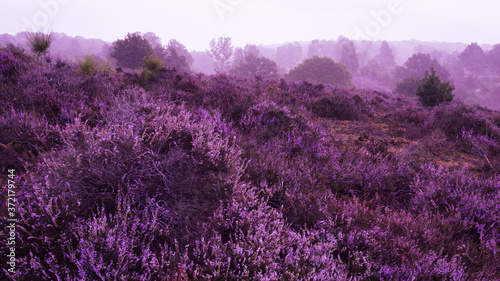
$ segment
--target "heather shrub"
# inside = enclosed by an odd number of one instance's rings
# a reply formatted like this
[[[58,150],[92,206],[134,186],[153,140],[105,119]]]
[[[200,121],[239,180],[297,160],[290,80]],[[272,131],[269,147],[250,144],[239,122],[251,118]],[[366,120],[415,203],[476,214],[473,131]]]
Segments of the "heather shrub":
[[[325,97],[318,100],[311,104],[311,109],[313,113],[321,117],[342,120],[359,120],[361,114],[362,108],[359,104],[363,101],[358,99],[358,100],[351,97],[342,95],[343,96],[334,96],[330,98]]]
[[[16,253],[18,272],[10,279],[55,280],[496,280],[500,277],[498,257],[499,187],[500,150],[498,126],[492,120],[494,113],[455,102],[430,108],[416,106],[416,101],[373,91],[336,89],[324,84],[235,78],[222,75],[206,76],[161,70],[161,80],[146,87],[139,86],[145,81],[139,74],[117,73],[106,75],[78,76],[78,64],[37,64],[11,50],[0,49],[6,71],[0,77],[0,111],[0,171],[12,166],[18,169],[16,180],[17,228]],[[6,196],[5,171],[0,177],[0,200],[6,202]],[[4,203],[0,208],[0,218],[7,220]],[[9,280],[5,270],[0,273],[0,279]],[[8,252],[7,245],[2,243],[0,252]],[[0,263],[6,264],[8,256],[2,255]]]
[[[177,90],[180,90],[189,93],[196,93],[199,91],[200,87],[197,80],[191,75],[186,74],[182,75],[178,74],[174,77],[172,84],[172,87]],[[198,80],[201,80],[201,77],[198,77]],[[194,97],[192,98],[196,98],[198,97]]]
[[[11,90],[10,89],[9,85],[15,86],[21,74],[28,69],[30,63],[30,59],[24,52],[24,50],[18,48],[13,45],[9,45],[5,48],[0,48],[0,81],[3,83],[0,83],[0,91],[2,92]],[[0,93],[0,98],[5,98],[5,93]]]
[[[323,94],[326,87],[322,84],[319,84],[315,85],[309,82],[305,81],[299,82],[295,82],[289,81],[285,88],[286,89],[293,95],[296,96],[305,95],[308,97],[318,97]]]
[[[104,116],[109,121],[104,127],[92,129],[78,121],[67,126],[61,133],[66,145],[63,149],[44,154],[44,161],[32,167],[22,195],[23,202],[34,202],[29,206],[22,206],[26,212],[20,225],[33,237],[51,237],[39,248],[21,252],[32,265],[25,273],[37,279],[44,274],[53,280],[54,275],[64,278],[78,272],[79,278],[100,278],[108,273],[108,277],[142,275],[140,263],[153,258],[152,252],[158,253],[158,244],[150,247],[151,239],[173,247],[175,239],[185,244],[191,241],[199,231],[199,222],[206,221],[224,199],[244,168],[239,157],[239,150],[215,132],[226,134],[229,129],[219,120],[202,111],[194,115],[182,110],[172,113],[175,108],[167,106],[163,110],[142,97],[141,108],[148,104],[150,108],[149,119],[143,124],[136,114],[142,113],[133,109],[137,104],[131,99],[116,100],[117,109],[115,113]],[[138,224],[145,223],[153,212],[157,218],[151,218],[152,229],[145,229]],[[148,199],[155,199],[153,207],[160,209],[154,212],[148,210]],[[157,234],[158,224],[168,227],[169,231]],[[75,223],[74,228],[63,229],[61,223]],[[52,269],[52,274],[45,270],[37,272],[38,266]],[[63,264],[67,264],[71,270],[59,270]],[[43,260],[50,252],[55,255],[51,259]],[[110,270],[103,270],[117,264],[122,265]],[[65,250],[70,244],[74,252]],[[86,234],[97,226],[98,231]],[[88,248],[101,244],[101,248]]]
[[[393,113],[388,115],[396,121],[406,124],[412,124],[420,126],[423,128],[429,127],[433,123],[434,119],[432,112],[426,109],[413,106],[406,106],[399,108]]]
[[[290,109],[277,107],[274,103],[260,103],[250,108],[247,114],[242,118],[241,125],[242,129],[245,133],[249,133],[253,135],[258,142],[267,142],[287,131],[291,130],[293,127],[301,125],[301,118],[292,112]]]
[[[30,210],[36,212],[26,217],[26,221],[50,221],[52,225],[38,225],[46,231],[41,232],[31,228],[25,229],[32,239],[38,240],[39,249],[26,249],[19,262],[26,265],[22,271],[12,277],[16,278],[29,278],[39,280],[121,280],[127,279],[140,280],[171,280],[167,277],[172,275],[173,271],[160,262],[174,261],[176,257],[174,253],[166,257],[154,255],[160,245],[157,239],[168,233],[168,229],[161,222],[162,209],[152,200],[147,201],[142,211],[138,212],[131,208],[131,200],[118,195],[117,202],[117,210],[115,214],[107,214],[103,208],[99,209],[87,220],[79,218],[71,220],[61,215],[66,209],[62,200],[49,201],[48,212],[27,206]],[[60,226],[57,221],[66,223]]]
[[[294,280],[347,280],[348,276],[344,266],[338,259],[334,252],[338,249],[334,236],[321,231],[309,231],[297,232],[290,230],[279,212],[271,209],[259,198],[256,189],[241,185],[235,192],[234,198],[225,209],[219,210],[215,216],[217,232],[206,240],[197,241],[193,255],[196,261],[194,269],[195,278],[208,279],[221,279],[271,280],[284,278]]]
[[[431,214],[429,225],[429,230],[425,244],[429,247],[442,247],[443,251],[450,256],[460,255],[464,263],[473,274],[474,278],[487,279],[498,277],[500,273],[498,267],[499,263],[495,257],[498,250],[498,235],[494,226],[498,221],[500,212],[497,202],[499,193],[495,191],[500,185],[499,177],[487,179],[476,177],[467,171],[467,167],[454,171],[450,171],[442,167],[435,167],[431,165],[425,165],[420,177],[415,178],[411,188],[417,191],[416,195],[412,201],[414,212],[419,213],[425,211]]]
[[[17,92],[15,97],[11,95],[13,105],[17,108],[24,110],[32,114],[36,114],[47,119],[52,124],[62,124],[67,122],[67,118],[64,114],[63,109],[69,102],[65,93],[59,91],[49,85],[48,79],[39,73],[37,69],[33,69],[21,76],[19,80],[19,86],[23,87],[21,91]]]
[[[296,97],[285,91],[281,89],[279,85],[276,83],[272,84],[269,84],[266,89],[264,93],[267,99],[271,100],[279,104],[293,106],[297,105],[296,104]]]
[[[221,112],[223,118],[227,119],[239,124],[248,110],[255,102],[252,96],[244,86],[245,86],[244,82],[240,80],[232,79],[224,75],[220,74],[215,76],[212,76],[202,93],[203,97],[194,96],[194,100],[193,102],[199,106],[203,105],[205,107],[217,109]]]
[[[55,126],[49,125],[46,119],[21,111],[17,112],[12,109],[10,111],[6,111],[4,115],[0,117],[0,169],[6,173],[8,169],[14,169],[20,173],[24,173],[26,166],[35,162],[40,154],[45,151],[60,147],[62,143],[61,137]]]
[[[438,107],[435,111],[434,124],[435,127],[443,130],[448,139],[454,140],[461,136],[462,131],[469,131],[475,135],[480,135],[491,138],[495,140],[500,140],[500,131],[498,127],[492,124],[490,120],[482,113],[480,109],[460,103],[451,103],[451,104]]]

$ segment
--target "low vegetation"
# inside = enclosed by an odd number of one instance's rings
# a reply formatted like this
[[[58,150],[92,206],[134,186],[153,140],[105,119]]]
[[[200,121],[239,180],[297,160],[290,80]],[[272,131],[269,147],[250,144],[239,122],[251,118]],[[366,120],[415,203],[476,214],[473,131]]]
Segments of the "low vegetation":
[[[0,48],[0,200],[7,202],[7,169],[15,169],[18,229],[16,245],[17,272],[13,274],[3,270],[0,279],[27,280],[498,280],[500,276],[500,238],[498,228],[500,221],[500,133],[498,113],[454,101],[439,103],[431,107],[423,106],[416,99],[373,91],[350,88],[350,77],[346,75],[334,86],[324,82],[278,79],[259,79],[221,74],[209,76],[164,69],[152,58],[147,59],[142,73],[114,72],[81,75],[82,67],[68,62],[40,63],[18,49]],[[328,61],[343,74],[346,66]],[[7,208],[2,204],[1,220],[7,220]],[[7,255],[0,255],[0,263],[7,264]],[[3,253],[9,252],[5,242],[0,247]]]

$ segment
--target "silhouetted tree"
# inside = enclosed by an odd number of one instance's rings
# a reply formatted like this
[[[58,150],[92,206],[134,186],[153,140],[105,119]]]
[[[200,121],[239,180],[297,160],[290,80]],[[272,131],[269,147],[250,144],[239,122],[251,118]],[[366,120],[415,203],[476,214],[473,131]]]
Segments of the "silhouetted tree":
[[[344,63],[348,69],[351,73],[356,73],[359,67],[358,57],[357,56],[356,51],[356,47],[355,47],[353,42],[349,40],[348,40],[342,44],[340,58],[340,62]]]
[[[293,43],[289,43],[281,46],[276,49],[276,54],[275,58],[277,63],[286,69],[286,71],[299,64],[303,56],[303,49],[299,42],[295,42]]]
[[[377,81],[385,85],[389,85],[391,81],[391,77],[390,73],[386,67],[384,67],[380,61],[375,58],[370,60],[369,60],[365,66],[360,69],[360,74],[364,77]]]
[[[419,101],[425,106],[435,106],[441,103],[446,102],[451,102],[455,96],[452,93],[455,88],[449,85],[449,82],[441,83],[440,77],[436,75],[435,69],[431,68],[431,74],[426,70],[425,75],[418,87],[416,95],[419,96]]]
[[[387,41],[383,41],[379,49],[379,52],[376,58],[381,64],[383,66],[388,69],[392,68],[396,65],[395,62],[393,50],[390,47]]]
[[[304,62],[293,69],[286,75],[286,78],[292,80],[308,80],[340,86],[351,86],[351,75],[346,66],[341,63],[335,63],[331,58],[325,57],[316,57],[318,56],[304,60]]]
[[[254,56],[255,55],[251,54],[247,56],[241,61],[239,65],[234,68],[230,71],[231,74],[243,76],[248,77],[252,77],[252,78],[256,76],[267,79],[274,78],[278,77],[278,71],[277,64],[273,61],[267,58]]]
[[[260,56],[260,52],[257,47],[257,46],[249,44],[248,44],[243,48],[239,48],[241,47],[236,48],[234,52],[234,56],[233,63],[232,62],[233,68],[234,68],[239,66],[241,62],[243,62],[247,56],[253,56],[258,57]]]
[[[159,58],[163,59],[166,55],[166,50],[164,46],[162,45],[161,38],[156,35],[156,34],[152,32],[148,32],[142,35],[142,37],[148,41],[151,45],[157,58]]]
[[[322,45],[320,41],[321,40],[315,39],[309,45],[308,50],[308,54],[307,52],[308,57],[321,56],[323,55],[322,49]]]
[[[474,77],[475,72],[479,71],[483,67],[485,60],[484,52],[482,48],[476,43],[471,43],[463,52],[459,54],[459,58],[462,63],[463,63],[465,67],[471,71],[471,76]]]
[[[444,64],[443,65],[445,68],[450,70],[450,74],[453,78],[455,82],[460,83],[463,81],[465,74],[465,69],[463,63],[459,60],[458,55],[458,51],[455,51],[454,53],[450,55],[444,60]]]
[[[227,72],[229,69],[231,61],[233,54],[233,48],[231,45],[231,38],[226,37],[226,38],[220,37],[217,41],[214,38],[210,43],[210,50],[206,52],[211,56],[215,63],[215,67],[217,72]]]
[[[405,62],[403,66],[396,67],[394,71],[396,79],[400,81],[412,76],[421,79],[423,78],[426,72],[433,68],[443,81],[449,81],[450,77],[449,71],[438,63],[437,60],[431,58],[429,54],[418,53],[413,55]]]
[[[487,60],[488,64],[489,67],[498,74],[500,74],[500,44],[498,44],[494,46],[492,50],[489,51],[486,55]]]
[[[384,41],[379,48],[378,53],[375,57],[367,61],[366,65],[360,69],[360,74],[364,77],[377,81],[388,87],[393,87],[394,80],[392,75],[393,69],[395,65],[394,56],[393,52],[388,43]],[[371,45],[365,45],[367,48]]]
[[[320,40],[316,39],[311,42],[308,48],[308,51],[307,56],[310,58],[314,57],[314,56],[334,58],[336,49],[335,46],[335,42],[333,41]]]
[[[170,69],[174,69],[184,71],[189,70],[194,61],[191,55],[184,45],[183,45],[174,39],[170,40],[165,52],[166,54],[164,59],[165,67]]]
[[[114,42],[113,43],[113,50],[110,56],[117,60],[117,65],[121,67],[136,69],[141,67],[143,63],[143,59],[150,56],[154,54],[154,51],[150,43],[145,39],[138,33],[130,33],[122,40],[120,39]]]

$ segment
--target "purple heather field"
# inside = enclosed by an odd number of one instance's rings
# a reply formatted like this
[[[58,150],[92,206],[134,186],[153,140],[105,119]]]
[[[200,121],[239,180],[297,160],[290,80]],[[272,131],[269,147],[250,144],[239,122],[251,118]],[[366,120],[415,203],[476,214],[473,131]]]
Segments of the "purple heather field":
[[[0,280],[488,280],[500,280],[500,44],[465,43],[407,40],[380,40],[369,37],[370,23],[356,38],[302,40],[276,44],[236,44],[238,38],[214,36],[203,51],[193,51],[176,39],[164,40],[154,32],[130,32],[110,42],[57,32],[31,31],[0,35],[0,218],[2,222],[0,250]],[[236,1],[214,1],[215,10],[223,21],[249,7]],[[372,14],[382,27],[382,11]],[[396,21],[396,7],[388,6]]]

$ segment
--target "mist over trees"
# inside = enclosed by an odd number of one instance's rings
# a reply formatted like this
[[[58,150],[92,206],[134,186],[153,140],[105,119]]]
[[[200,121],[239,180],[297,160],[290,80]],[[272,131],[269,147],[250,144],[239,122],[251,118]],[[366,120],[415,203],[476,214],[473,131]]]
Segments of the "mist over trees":
[[[401,80],[411,77],[423,78],[426,71],[428,71],[432,68],[434,68],[438,76],[440,76],[443,81],[449,81],[450,77],[449,71],[440,64],[436,59],[432,59],[429,54],[418,53],[413,55],[401,66],[396,67],[394,72],[396,79]]]
[[[225,72],[229,71],[231,64],[231,60],[233,55],[234,49],[231,42],[231,39],[226,37],[226,38],[221,37],[216,40],[215,37],[210,43],[210,48],[207,52],[212,58],[214,60],[215,70],[218,72],[226,73]]]
[[[482,70],[485,63],[485,57],[483,49],[476,43],[471,43],[473,44],[468,45],[466,49],[458,56],[460,60],[466,68],[470,73],[472,77],[478,72]]]
[[[486,60],[488,63],[488,67],[493,71],[500,75],[500,44],[498,44],[494,46],[493,49],[486,54]]]
[[[121,48],[122,58],[118,59],[120,52],[116,52],[116,45],[131,38],[118,39],[113,44],[97,39],[86,39],[82,37],[72,37],[58,33],[53,33],[54,38],[47,59],[63,59],[74,62],[83,61],[89,55],[99,64],[138,70],[153,50],[153,55],[161,60],[164,68],[185,71],[202,72],[207,74],[224,73],[234,75],[268,77],[269,72],[275,77],[274,64],[277,68],[276,77],[283,77],[306,59],[316,56],[331,58],[335,63],[343,63],[351,75],[353,84],[361,88],[368,88],[414,96],[418,82],[424,77],[425,72],[433,68],[442,81],[450,82],[456,88],[454,92],[457,99],[473,103],[500,108],[497,101],[500,91],[500,83],[497,78],[500,74],[500,46],[457,43],[409,41],[354,41],[342,36],[334,40],[323,40],[317,39],[310,42],[293,42],[270,46],[254,45],[250,43],[243,46],[233,46],[230,38],[215,38],[206,44],[210,47],[205,51],[188,50],[182,43],[173,38],[169,38],[164,45],[162,39],[153,32],[141,33],[136,32],[132,37],[141,37],[142,43],[132,53],[139,54],[136,58],[126,55],[125,49]],[[6,46],[10,43],[29,50],[24,32],[16,35],[0,34],[0,44]],[[151,49],[145,45],[146,40]]]
[[[315,57],[304,60],[304,62],[293,69],[289,73],[285,75],[285,78],[292,80],[306,80],[330,84],[332,85],[349,87],[351,85],[351,75],[346,66],[341,63],[335,63],[330,57],[321,57],[315,56]]]
[[[232,62],[232,68],[234,68],[240,65],[245,59],[245,58],[249,56],[258,57],[260,56],[260,52],[256,45],[248,44],[243,48],[237,46],[234,51],[234,56]]]
[[[276,51],[275,58],[276,63],[283,67],[286,72],[300,63],[303,58],[304,54],[304,50],[299,42],[292,43],[288,43],[284,45],[277,47]]]
[[[341,47],[340,62],[344,64],[352,74],[357,72],[359,67],[359,63],[356,51],[356,47],[355,47],[353,42],[349,40],[348,40],[342,44]]]
[[[278,77],[278,71],[277,64],[273,61],[265,57],[259,56],[255,56],[254,54],[250,54],[245,56],[243,60],[239,61],[238,65],[231,69],[230,74],[236,75],[253,78],[255,77],[260,78],[269,79]]]

